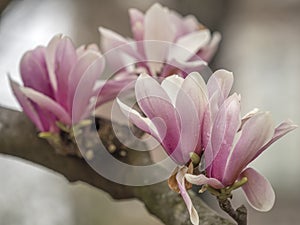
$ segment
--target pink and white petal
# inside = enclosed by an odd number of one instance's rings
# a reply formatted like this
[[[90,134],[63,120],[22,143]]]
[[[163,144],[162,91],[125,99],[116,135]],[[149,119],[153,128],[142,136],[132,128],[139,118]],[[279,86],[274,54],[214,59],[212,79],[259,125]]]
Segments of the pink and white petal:
[[[85,51],[91,51],[100,52],[101,53],[99,48],[97,44],[93,43],[90,44],[89,44],[85,47]]]
[[[222,183],[227,184],[232,184],[238,177],[241,172],[251,161],[263,146],[270,141],[273,136],[274,132],[274,124],[271,116],[269,112],[262,112],[252,117],[247,121],[245,123],[241,131],[241,135],[239,139],[228,158],[224,173],[224,177]]]
[[[44,127],[44,131],[55,133],[59,133],[59,129],[56,124],[57,118],[54,114],[46,110],[41,108],[36,104],[31,101],[33,104],[36,111],[39,116],[40,120],[42,123]]]
[[[85,46],[87,45],[82,45],[76,49],[76,53],[78,58],[82,56],[82,55],[88,51],[91,51],[100,52],[99,47],[95,44],[88,44],[90,45]]]
[[[186,28],[188,32],[190,32],[195,31],[199,29],[199,25],[200,25],[197,19],[194,15],[188,15],[184,17],[183,20],[184,25]]]
[[[214,32],[211,39],[209,43],[200,50],[197,55],[201,58],[207,62],[211,61],[211,60],[215,54],[218,48],[219,44],[221,40],[221,34],[218,32]]]
[[[219,106],[220,93],[221,92],[218,91],[214,92],[211,96],[209,93],[209,101],[210,117],[210,121],[213,123],[216,117],[217,113],[218,113],[221,106],[220,104]]]
[[[211,134],[212,123],[212,119],[211,114],[210,107],[208,106],[205,111],[203,117],[202,123],[202,127],[201,131],[202,135],[201,137],[203,149],[206,149],[208,145]]]
[[[190,220],[193,225],[198,225],[199,223],[199,217],[197,212],[193,205],[193,204],[189,195],[185,187],[185,176],[187,173],[188,168],[186,167],[181,167],[176,175],[176,178],[180,192],[180,194],[182,197],[186,205],[190,216]]]
[[[202,120],[207,107],[208,101],[208,91],[204,80],[201,75],[197,72],[192,72],[185,78],[183,84],[181,85],[182,89],[180,90],[184,91],[195,105],[195,106],[198,111],[199,120],[200,124]]]
[[[224,185],[218,180],[214,178],[209,178],[202,174],[198,175],[186,174],[185,177],[188,182],[195,185],[204,185],[206,184],[216,189],[219,189],[224,188]]]
[[[182,36],[194,31],[198,30],[199,26],[199,24],[197,20],[194,16],[190,15],[183,17],[178,13],[175,11],[170,10],[170,18],[174,27],[174,29],[176,32],[175,38],[177,39]]]
[[[258,113],[261,112],[258,108],[255,108],[249,112],[245,115],[243,117],[241,123],[241,128],[240,128],[241,130],[246,121]]]
[[[77,123],[85,117],[84,112],[94,94],[93,88],[97,80],[101,75],[103,71],[105,62],[104,57],[100,56],[95,59],[85,70],[76,88],[73,101],[70,101],[72,112],[72,119],[74,123]]]
[[[194,56],[195,56],[198,51],[203,47],[208,44],[208,43],[210,39],[210,31],[206,29],[205,30],[201,30],[190,33],[181,37],[176,41],[176,45],[172,46],[170,50],[169,57],[174,58],[180,61],[186,61],[190,59]]]
[[[96,82],[97,87],[94,93],[95,93],[94,96],[98,96],[97,99],[96,107],[101,105],[116,98],[120,93],[134,88],[134,85],[137,77],[135,76],[129,76],[127,77],[123,77],[123,78],[119,80],[115,80],[99,81]]]
[[[137,101],[140,107],[143,111],[150,119],[156,117],[161,114],[165,114],[163,115],[167,117],[172,117],[166,120],[168,121],[171,120],[175,121],[176,121],[174,113],[175,109],[170,98],[166,92],[156,80],[147,74],[143,73],[138,78],[135,85],[135,92]],[[166,115],[169,113],[169,116]]]
[[[202,124],[204,117],[205,112],[208,106],[208,95],[206,85],[201,75],[197,72],[193,72],[188,75],[184,80],[182,87],[179,92],[178,97],[176,103],[176,107],[180,116],[182,126],[181,127],[181,136],[191,136],[187,140],[191,144],[183,147],[190,147],[185,151],[190,151],[195,148],[195,152],[199,154],[202,149]],[[196,140],[196,146],[193,145]],[[185,109],[189,108],[189,110]]]
[[[178,76],[179,75],[171,75],[173,76],[169,76],[162,81],[161,86],[165,91],[168,95],[171,100],[172,104],[175,106],[177,95],[179,91],[184,80],[183,78]]]
[[[145,35],[144,40],[152,40],[163,41],[172,42],[174,39],[174,31],[173,31],[169,15],[169,12],[167,8],[162,7],[159,3],[155,3],[149,8],[145,14],[144,20],[145,28]]]
[[[229,94],[233,84],[233,75],[231,72],[221,69],[223,70],[218,70],[212,74],[212,75],[208,81],[207,84],[209,94],[210,98],[216,91],[218,94],[218,101],[217,101],[219,106],[222,104]]]
[[[49,78],[46,64],[45,59],[45,47],[37,47],[37,48],[24,54],[24,55],[21,60],[20,67],[20,71],[24,86],[32,88],[46,95],[53,97],[53,94],[52,89],[49,83]]]
[[[57,83],[57,92],[56,96],[57,102],[69,111],[70,110],[68,104],[68,95],[69,81],[70,77],[70,73],[74,65],[76,64],[77,58],[76,50],[72,42],[69,38],[65,37],[63,37],[57,45],[55,55],[55,72]]]
[[[99,27],[99,31],[101,36],[101,50],[102,48],[104,52],[106,52],[117,47],[121,45],[127,45],[129,41],[117,33],[111,30],[107,29],[103,27]]]
[[[58,82],[61,80],[62,84],[61,86],[67,86],[68,76],[73,66],[76,62],[77,60],[77,56],[75,47],[70,38],[66,37],[63,37],[57,44],[56,50],[55,53],[55,62],[57,67],[55,71],[57,76]]]
[[[200,71],[203,67],[207,65],[207,63],[205,61],[197,59],[198,60],[192,61],[177,61],[177,67],[186,73],[189,74],[195,71]]]
[[[9,78],[10,84],[13,92],[19,103],[23,109],[25,114],[26,114],[35,125],[39,131],[44,132],[42,131],[46,131],[44,126],[40,119],[40,118],[34,107],[28,98],[25,96],[23,92],[20,88],[19,84],[18,84]]]
[[[199,112],[198,103],[193,101],[196,100],[190,95],[194,92],[198,92],[199,88],[193,79],[191,75],[184,80],[182,84],[182,88],[179,90],[178,95],[176,99],[175,107],[177,112],[180,126],[180,144],[173,154],[182,154],[183,162],[186,163],[190,160],[190,153],[195,152],[199,155],[202,150],[201,145],[198,146],[198,143],[202,141],[200,140],[201,136],[200,134],[201,124],[201,118],[199,118]],[[197,72],[195,74],[200,76]]]
[[[97,79],[100,78],[102,72],[104,68],[104,60],[103,56],[99,53],[92,51],[88,51],[80,57],[77,61],[77,62],[73,67],[71,72],[70,73],[69,77],[68,102],[69,106],[68,107],[71,111],[75,94],[76,90],[78,87],[80,81],[84,76],[92,76],[89,78],[83,78],[83,79],[89,83],[96,82]],[[88,92],[92,92],[93,88],[93,87],[90,88]],[[93,71],[93,73],[89,73],[86,71]],[[92,79],[89,82],[88,79]],[[95,70],[97,67],[98,71]]]
[[[142,60],[140,53],[137,49],[136,42],[131,41],[126,39],[120,35],[113,31],[102,27],[99,27],[99,31],[101,35],[101,43],[100,45],[102,50],[106,53],[107,61],[108,62],[113,66],[113,70],[115,71],[121,69],[125,67],[126,62],[123,62],[121,55],[126,55],[122,57],[128,57],[128,56],[133,58],[136,60]]]
[[[67,112],[66,113],[65,109],[52,99],[45,95],[30,88],[22,87],[20,89],[27,98],[36,103],[39,107],[48,111],[54,114],[58,119],[60,121],[68,125],[71,125],[71,118]]]
[[[131,25],[131,29],[133,34],[133,36],[136,41],[140,41],[143,40],[144,32],[144,14],[140,11],[138,9],[132,8],[130,10],[129,8],[129,13]]]
[[[221,106],[229,94],[233,83],[233,74],[225,70],[218,70],[211,76],[207,83],[208,93],[209,93],[210,111],[211,121],[214,122],[216,115],[218,112]]]
[[[162,144],[169,155],[175,150],[178,144],[179,140],[179,128],[178,119],[176,111],[169,97],[163,88],[159,84],[155,79],[146,74],[141,74],[136,81],[135,90],[137,102],[142,110],[148,118],[152,120],[156,127],[159,133],[167,133],[163,139]],[[157,119],[154,122],[154,118],[159,118],[159,120]]]
[[[149,62],[149,65],[151,73],[154,74],[158,73],[162,67],[162,63],[165,61],[169,47],[169,43],[173,42],[175,35],[170,19],[168,10],[157,3],[153,4],[147,11],[144,18],[144,40],[146,41],[144,44],[145,53],[146,57]]]
[[[271,140],[260,149],[255,156],[251,161],[255,159],[265,150],[272,144],[279,139],[291,131],[299,127],[290,120],[286,120],[288,121],[285,121],[275,128],[275,131],[273,136]]]
[[[117,102],[123,114],[127,116],[131,122],[142,130],[152,135],[159,140],[158,133],[154,125],[150,119],[148,118],[143,117],[135,110],[129,107],[117,98]]]
[[[200,71],[203,67],[207,65],[207,63],[206,62],[202,60],[188,61],[180,61],[173,58],[169,61],[167,61],[163,68],[162,72],[160,73],[160,77],[166,77],[171,75],[176,74],[184,78],[190,73],[194,72],[195,71]]]
[[[242,188],[250,205],[255,209],[259,211],[265,212],[271,210],[275,202],[275,194],[271,184],[270,183],[267,179],[255,170],[251,168],[248,168],[242,172],[240,176],[240,178],[247,177],[248,180],[247,183],[242,186]]]
[[[212,167],[211,176],[217,179],[222,181],[227,161],[228,156],[232,150],[233,144],[234,139],[237,132],[240,127],[241,120],[240,111],[240,104],[238,94],[234,94],[227,99],[226,99],[216,116],[212,130],[211,137],[211,141],[210,139],[211,144],[213,157],[209,157],[212,161],[210,162],[206,160],[206,166],[210,166],[210,163],[212,163]]]
[[[171,10],[169,12],[170,19],[172,22],[172,27],[175,33],[175,40],[184,35],[188,33],[187,28],[184,23],[183,18],[178,12]]]
[[[49,79],[54,92],[55,93],[56,93],[58,88],[57,85],[57,80],[55,72],[56,68],[56,64],[55,59],[56,50],[57,46],[61,40],[62,40],[63,36],[62,34],[58,34],[51,39],[46,49],[46,53],[45,55],[47,67],[48,69]]]

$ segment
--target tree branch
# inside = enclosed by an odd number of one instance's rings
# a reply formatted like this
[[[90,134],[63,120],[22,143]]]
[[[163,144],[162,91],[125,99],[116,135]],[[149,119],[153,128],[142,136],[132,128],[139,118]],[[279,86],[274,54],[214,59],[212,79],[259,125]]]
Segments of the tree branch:
[[[60,155],[56,153],[46,140],[38,138],[34,127],[30,121],[21,113],[0,107],[0,153],[9,155],[24,159],[43,166],[63,175],[71,182],[82,181],[98,188],[110,194],[115,199],[123,199],[136,198],[142,201],[145,205],[149,212],[161,219],[165,224],[176,225],[190,224],[189,216],[183,201],[177,194],[169,189],[166,182],[144,187],[131,187],[115,183],[102,177],[97,173],[82,159],[76,157]],[[205,205],[200,198],[196,197],[194,193],[190,193],[196,208],[200,216],[200,225],[207,225],[217,224],[228,225],[233,223],[219,216]],[[127,159],[132,162],[140,157],[130,153]]]
[[[233,208],[229,199],[222,199],[218,198],[218,200],[220,208],[233,218],[237,223],[239,225],[247,225],[247,210],[245,206],[243,205],[238,208],[235,211]]]

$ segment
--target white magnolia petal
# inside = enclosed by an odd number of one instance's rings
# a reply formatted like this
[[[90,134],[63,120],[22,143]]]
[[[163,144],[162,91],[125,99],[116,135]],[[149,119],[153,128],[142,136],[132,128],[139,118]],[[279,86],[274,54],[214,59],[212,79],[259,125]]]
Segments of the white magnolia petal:
[[[186,174],[185,176],[186,180],[192,184],[198,185],[202,185],[206,184],[216,189],[219,189],[224,188],[224,185],[218,180],[214,178],[208,178],[204,175],[202,174],[198,175]]]
[[[150,119],[154,117],[156,117],[161,114],[165,114],[167,120],[171,119],[176,119],[172,116],[174,112],[174,107],[171,102],[171,100],[164,89],[161,86],[155,79],[150,76],[146,74],[141,74],[138,78],[135,85],[135,92],[137,101],[139,105],[143,111]],[[170,115],[166,114],[170,113]],[[174,120],[173,121],[174,124]]]
[[[126,115],[130,120],[130,121],[142,130],[146,132],[147,133],[151,134],[157,138],[158,137],[158,133],[154,125],[150,119],[148,118],[143,117],[135,110],[131,108],[125,104],[117,98],[117,102],[120,108],[124,115]]]
[[[157,74],[161,69],[164,62],[166,58],[169,46],[168,43],[170,43],[174,40],[175,34],[171,23],[169,14],[168,10],[160,5],[161,4],[156,3],[145,13],[144,22],[144,41],[145,39],[144,45],[146,57],[149,62],[148,64],[150,68],[152,74]]]
[[[237,178],[241,172],[251,161],[255,156],[262,146],[263,146],[270,141],[274,133],[274,124],[270,112],[262,112],[252,117],[246,121],[241,131],[241,135],[233,150],[228,158],[226,166],[224,173],[224,178],[223,183],[233,183]]]
[[[179,92],[176,103],[176,107],[180,116],[181,124],[184,124],[181,127],[181,142],[186,151],[194,151],[198,154],[200,154],[202,147],[202,124],[204,117],[204,115],[208,105],[207,89],[204,81],[200,74],[196,72],[192,72],[185,79]]]
[[[209,63],[216,52],[217,50],[222,37],[221,38],[221,34],[218,32],[214,32],[210,41],[206,46],[201,49],[198,55],[204,60]]]
[[[49,79],[53,89],[56,94],[57,88],[57,79],[55,73],[55,59],[56,49],[58,44],[63,37],[62,33],[58,35],[54,36],[50,41],[46,49],[46,52],[45,57],[49,75]]]
[[[173,104],[174,106],[176,101],[177,95],[178,93],[184,80],[183,78],[177,75],[173,75],[166,78],[162,81],[161,86],[166,92],[170,98]]]
[[[198,115],[200,120],[202,120],[205,111],[208,103],[208,91],[204,80],[200,74],[196,72],[191,72],[185,79],[182,85],[182,89],[191,99],[195,105],[195,106],[198,111]]]
[[[289,132],[297,128],[298,126],[291,121],[292,120],[289,120],[282,122],[280,125],[275,128],[275,131],[273,136],[271,140],[267,143],[260,149],[252,160],[254,160],[256,158],[272,144],[279,139]]]
[[[178,39],[175,46],[171,48],[169,56],[178,60],[186,61],[193,57],[199,50],[209,42],[210,38],[210,31],[207,29],[203,30],[199,30],[183,36]]]
[[[212,163],[212,167],[213,167],[211,176],[223,181],[224,170],[226,166],[227,160],[232,150],[233,145],[235,137],[237,132],[240,127],[241,120],[240,111],[240,105],[239,98],[237,94],[233,94],[233,95],[226,99],[222,105],[216,116],[212,129],[210,142],[211,142],[212,151],[207,153],[214,155],[208,157],[213,160],[212,162],[206,161],[206,166],[210,166],[210,163]],[[206,156],[207,158],[207,154],[205,152]]]
[[[241,123],[241,128],[239,129],[241,129],[245,122],[249,119],[261,111],[257,108],[254,108],[254,109],[250,111],[246,114],[243,116]]]
[[[198,225],[199,223],[199,217],[197,212],[193,205],[193,204],[189,195],[185,187],[185,176],[187,172],[188,168],[187,167],[184,167],[180,168],[176,176],[177,183],[180,190],[180,193],[187,207],[188,211],[190,215],[190,219],[192,224],[194,225]]]
[[[222,69],[221,70],[217,70],[217,71],[213,73],[209,80],[208,79],[207,85],[210,97],[216,92],[220,93],[219,94],[219,99],[218,104],[221,105],[225,99],[226,99],[230,92],[231,88],[233,84],[233,73],[230,72]]]
[[[253,169],[251,168],[247,168],[240,176],[240,178],[245,177],[248,179],[247,183],[242,186],[242,188],[250,205],[255,209],[259,211],[265,212],[271,210],[275,202],[275,194],[273,189],[269,181],[263,176]]]
[[[173,154],[174,150],[178,147],[180,135],[180,128],[178,120],[178,115],[169,97],[165,91],[155,79],[146,74],[141,74],[136,81],[135,90],[137,102],[141,109],[145,114],[155,125],[161,137],[165,134],[161,142],[168,154],[176,161],[180,164],[185,163],[182,160],[181,152],[179,151]]]
[[[107,29],[103,27],[99,27],[99,31],[101,35],[101,46],[104,52],[108,51],[121,45],[125,45],[128,44],[128,41],[123,37],[117,33],[111,30]]]
[[[130,10],[129,8],[129,13],[131,25],[131,29],[135,40],[138,41],[139,41],[143,40],[144,32],[144,14],[140,11],[138,9],[132,8]]]

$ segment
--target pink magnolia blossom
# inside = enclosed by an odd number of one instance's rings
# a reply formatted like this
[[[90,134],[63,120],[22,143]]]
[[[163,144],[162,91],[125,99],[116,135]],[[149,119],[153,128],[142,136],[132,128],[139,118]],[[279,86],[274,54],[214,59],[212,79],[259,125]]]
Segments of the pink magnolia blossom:
[[[176,75],[166,77],[160,85],[154,78],[142,73],[135,83],[135,93],[138,104],[146,118],[120,101],[118,102],[122,110],[136,126],[155,137],[161,144],[167,153],[179,166],[175,172],[178,189],[186,204],[190,214],[191,221],[194,225],[199,223],[198,215],[187,192],[185,184],[185,178],[191,183],[201,185],[206,184],[214,188],[219,189],[230,186],[243,177],[247,177],[248,182],[242,186],[250,203],[257,209],[265,211],[271,208],[274,202],[274,192],[268,181],[251,168],[245,167],[275,141],[296,127],[291,121],[285,121],[275,128],[269,112],[251,111],[241,120],[240,113],[240,98],[237,94],[229,95],[233,82],[233,74],[224,70],[217,70],[210,78],[206,85],[199,73],[194,72],[188,75],[185,79]],[[206,176],[201,174],[197,176],[188,173],[188,163],[190,159],[190,153],[195,153],[200,156],[203,151],[207,167]]]
[[[297,127],[290,121],[286,121],[275,127],[270,113],[257,110],[253,111],[241,119],[240,112],[240,98],[236,93],[225,100],[219,109],[212,124],[211,133],[208,145],[204,151],[204,155],[206,164],[206,175],[201,174],[197,175],[186,174],[185,177],[190,183],[198,185],[208,185],[216,189],[220,189],[231,186],[237,181],[245,177],[247,178],[247,182],[242,187],[247,199],[251,206],[260,211],[267,211],[271,209],[275,200],[275,195],[271,185],[268,180],[252,168],[246,167],[274,142]]]
[[[216,112],[227,97],[231,88],[233,81],[232,73],[222,70],[218,70],[212,75],[206,85],[200,74],[195,72],[189,74],[185,79],[177,75],[170,76],[164,79],[160,85],[153,77],[142,73],[138,78],[135,85],[135,92],[137,101],[140,108],[146,117],[141,116],[136,110],[132,109],[118,100],[118,102],[122,110],[136,126],[155,137],[161,144],[167,153],[179,166],[176,171],[176,178],[179,190],[188,208],[191,218],[192,224],[198,224],[199,219],[196,211],[186,190],[184,176],[187,171],[186,165],[190,160],[190,154],[193,153],[200,155],[207,144],[209,140],[211,122],[214,118]]]
[[[194,152],[199,155],[206,146],[209,140],[211,123],[215,116],[216,112],[227,97],[230,91],[233,81],[232,73],[224,70],[217,70],[209,79],[207,85],[200,74],[196,72],[192,72],[185,79],[175,74],[166,78],[160,83],[152,77],[146,74],[141,74],[138,78],[135,84],[135,93],[138,105],[146,117],[141,116],[136,110],[130,108],[118,100],[119,105],[123,111],[135,125],[144,131],[152,135],[161,143],[168,155],[179,165],[185,165],[190,159],[190,153]]]
[[[155,137],[162,145],[170,157],[179,165],[184,165],[189,161],[191,152],[195,152],[199,155],[202,150],[201,142],[199,138],[202,120],[207,106],[207,91],[202,77],[197,73],[191,73],[184,79],[176,75],[170,76],[163,80],[160,85],[154,78],[146,74],[141,74],[138,78],[135,85],[135,92],[138,104],[140,108],[147,117],[142,116],[135,110],[130,108],[119,100],[117,100],[122,110],[136,126]]]
[[[25,53],[21,61],[20,68],[21,75],[24,85],[23,87],[11,80],[12,90],[27,116],[34,122],[39,131],[44,132],[58,132],[57,121],[69,126],[75,124],[90,115],[93,107],[93,100],[103,85],[95,87],[95,82],[99,79],[104,68],[104,59],[95,45],[91,45],[87,47],[83,46],[76,49],[70,39],[61,35],[57,35],[49,42],[48,46],[40,46],[32,50]],[[113,98],[113,94],[104,90],[101,97],[107,100]],[[106,86],[111,86],[113,81],[108,81],[111,83]],[[75,94],[77,95],[76,102],[73,102],[75,98]]]
[[[147,73],[153,76],[165,77],[173,74],[177,74],[184,77],[190,72],[198,70],[210,60],[214,54],[218,46],[221,37],[218,31],[212,34],[209,30],[200,24],[194,16],[190,15],[183,17],[176,12],[164,7],[157,3],[155,3],[144,13],[136,9],[130,9],[129,12],[133,36],[133,40],[124,37],[110,30],[103,28],[99,28],[102,38],[102,47],[105,52],[116,51],[111,63],[112,67],[135,76],[143,72]],[[135,64],[133,68],[126,66],[131,63]]]

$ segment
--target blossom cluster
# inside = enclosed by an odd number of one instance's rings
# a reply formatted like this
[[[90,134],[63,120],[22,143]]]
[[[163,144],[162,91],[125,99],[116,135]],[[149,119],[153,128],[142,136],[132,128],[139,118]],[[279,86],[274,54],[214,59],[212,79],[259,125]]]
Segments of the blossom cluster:
[[[266,178],[248,165],[269,147],[274,142],[296,127],[289,119],[275,127],[270,113],[256,109],[241,117],[241,96],[235,93],[231,94],[233,82],[233,74],[225,70],[219,70],[213,73],[206,83],[201,75],[201,70],[209,63],[216,51],[221,38],[218,32],[212,33],[192,15],[183,16],[158,4],[154,4],[144,13],[136,9],[130,9],[129,14],[133,38],[125,38],[113,31],[100,27],[101,41],[101,50],[94,44],[76,48],[70,38],[60,35],[54,36],[47,46],[39,46],[25,53],[20,64],[20,72],[24,87],[11,80],[11,87],[24,112],[36,126],[39,132],[57,134],[61,132],[62,127],[71,127],[80,123],[94,113],[94,109],[108,101],[116,99],[120,91],[129,88],[134,88],[137,102],[140,110],[133,109],[117,99],[120,108],[133,124],[156,139],[170,157],[178,166],[169,180],[169,186],[180,193],[187,206],[193,224],[199,224],[199,217],[186,190],[193,184],[201,186],[201,191],[207,190],[221,199],[230,198],[234,189],[242,187],[248,201],[256,210],[269,211],[274,203],[275,195],[271,185]],[[113,72],[109,79],[105,79],[105,68]]]
[[[227,198],[231,196],[231,191],[241,186],[251,206],[260,211],[267,211],[271,209],[274,203],[275,195],[271,185],[262,175],[247,165],[255,159],[275,141],[297,127],[289,120],[285,121],[275,127],[270,113],[256,109],[241,117],[240,96],[235,93],[229,96],[233,81],[233,74],[224,70],[217,70],[210,78],[206,84],[200,74],[196,72],[190,73],[185,79],[177,75],[169,76],[161,84],[147,74],[140,74],[135,85],[135,93],[137,102],[145,117],[138,112],[119,101],[119,105],[123,111],[134,124],[157,139],[168,154],[178,165],[169,181],[171,188],[179,191],[188,207],[193,225],[199,223],[198,215],[186,190],[186,182],[197,185],[202,185],[202,191],[207,189],[220,198]],[[194,156],[203,157],[205,170],[195,175],[190,167],[199,167],[200,160],[193,160]],[[173,183],[172,178],[176,179],[177,185]]]
[[[175,73],[186,74],[186,71],[191,71],[205,64],[213,56],[220,40],[220,34],[216,32],[211,36],[210,31],[202,25],[191,15],[184,17],[158,4],[154,4],[145,14],[136,9],[130,9],[129,13],[132,27],[133,39],[127,39],[110,30],[103,28],[99,28],[101,34],[103,55],[95,44],[80,47],[76,49],[70,38],[60,35],[54,36],[47,46],[39,46],[25,53],[20,64],[20,72],[24,87],[11,80],[12,90],[27,116],[34,122],[40,132],[59,132],[58,122],[70,126],[89,116],[94,108],[116,97],[120,90],[131,84],[137,78],[141,71],[148,71],[151,75],[164,77]],[[105,66],[115,71],[112,79],[104,79],[103,71]],[[76,95],[81,96],[74,102]],[[129,61],[134,64],[128,67]],[[182,52],[187,53],[183,58]],[[181,47],[174,48],[175,44]]]

